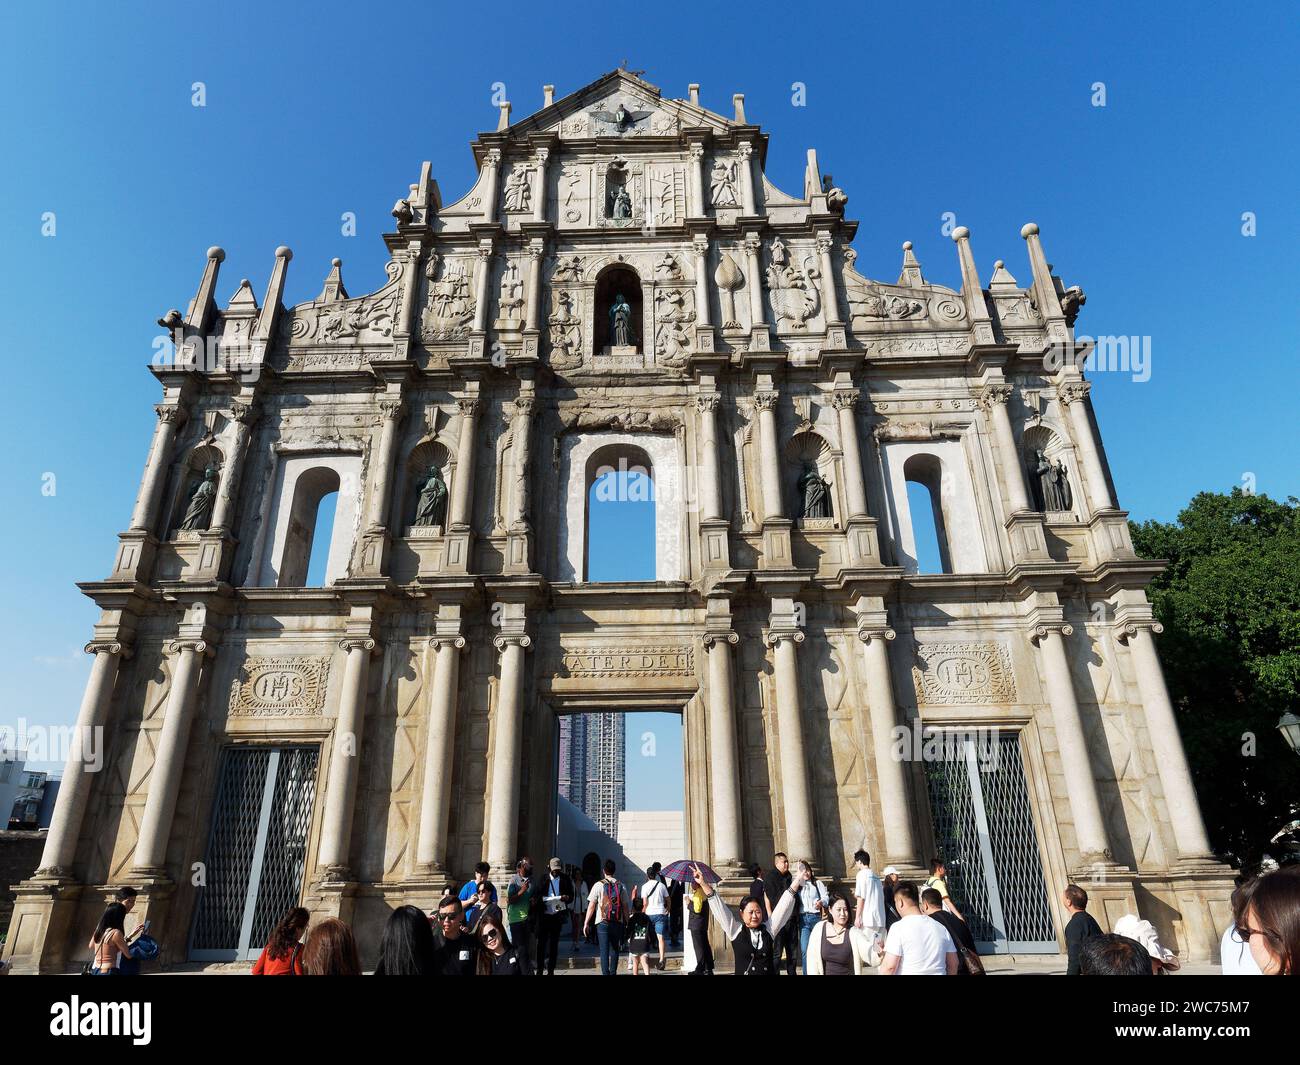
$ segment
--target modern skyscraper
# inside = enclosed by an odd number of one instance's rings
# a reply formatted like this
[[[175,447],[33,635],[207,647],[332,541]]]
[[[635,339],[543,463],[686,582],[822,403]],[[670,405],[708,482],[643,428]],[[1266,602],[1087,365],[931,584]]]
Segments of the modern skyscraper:
[[[561,716],[559,726],[558,793],[579,808],[610,836],[616,835],[619,812],[626,808],[626,714],[611,712]]]

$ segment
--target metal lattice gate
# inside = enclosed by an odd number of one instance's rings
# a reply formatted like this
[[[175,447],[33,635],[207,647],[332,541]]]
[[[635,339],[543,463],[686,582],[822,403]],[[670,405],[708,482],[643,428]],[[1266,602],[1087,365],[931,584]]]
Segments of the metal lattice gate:
[[[979,949],[994,953],[1020,953],[1057,952],[1059,948],[1047,894],[1017,732],[942,733],[936,757],[926,757],[925,766],[937,848],[946,862],[949,892],[967,920]]]
[[[200,889],[188,957],[197,961],[228,961],[255,958],[286,911],[299,902],[315,793],[318,753],[317,747],[234,747],[223,751],[206,860],[206,885]]]

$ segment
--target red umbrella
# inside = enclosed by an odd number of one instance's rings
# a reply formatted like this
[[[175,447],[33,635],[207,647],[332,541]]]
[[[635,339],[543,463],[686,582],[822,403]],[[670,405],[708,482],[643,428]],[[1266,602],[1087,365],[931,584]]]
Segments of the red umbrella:
[[[684,859],[672,863],[661,870],[661,875],[667,879],[689,883],[694,883],[694,868],[698,868],[704,880],[710,884],[718,884],[722,878],[705,863]]]

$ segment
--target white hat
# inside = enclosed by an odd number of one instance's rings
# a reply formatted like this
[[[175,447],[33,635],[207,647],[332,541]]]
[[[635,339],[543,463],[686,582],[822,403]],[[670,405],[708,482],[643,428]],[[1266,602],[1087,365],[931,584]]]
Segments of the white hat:
[[[1157,933],[1151,922],[1139,918],[1135,915],[1126,914],[1116,922],[1113,930],[1114,934],[1132,939],[1142,945],[1151,958],[1161,962],[1168,969],[1178,969],[1180,965],[1177,955],[1160,944]]]
[[[898,871],[897,868],[891,865],[886,867],[883,871],[882,876],[898,875]]]

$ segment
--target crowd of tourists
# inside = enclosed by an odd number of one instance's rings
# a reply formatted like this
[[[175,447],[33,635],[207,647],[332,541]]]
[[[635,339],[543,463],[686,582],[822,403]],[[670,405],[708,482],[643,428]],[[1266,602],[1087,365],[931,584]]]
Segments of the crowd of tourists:
[[[877,875],[865,850],[858,850],[852,896],[817,876],[810,862],[776,854],[769,869],[751,865],[749,890],[734,911],[717,892],[717,876],[680,861],[667,871],[657,862],[630,888],[618,878],[616,862],[590,855],[580,868],[552,859],[540,874],[525,856],[502,888],[489,880],[490,866],[481,861],[461,890],[444,895],[432,915],[410,904],[392,911],[379,942],[374,975],[554,975],[564,939],[573,954],[585,943],[596,948],[602,975],[617,975],[625,952],[629,974],[664,971],[669,950],[683,946],[683,972],[712,975],[716,965],[708,934],[710,919],[719,925],[738,975],[859,975],[873,969],[884,975],[983,975],[984,970],[970,924],[949,891],[946,863],[935,857],[923,882],[906,881],[892,865]],[[1300,866],[1290,866],[1240,882],[1232,897],[1232,919],[1221,940],[1221,963],[1224,974],[1294,975],[1300,972]],[[1107,933],[1087,910],[1087,890],[1072,883],[1062,890],[1068,975],[1157,975],[1178,970],[1180,963],[1148,921],[1126,914]],[[357,938],[346,922],[330,917],[311,924],[307,909],[294,906],[275,927],[252,970],[255,975],[361,975]],[[146,922],[127,935],[124,922],[135,902],[135,891],[124,887],[105,911],[91,941],[87,974],[124,976],[138,971],[140,960],[158,954]]]

